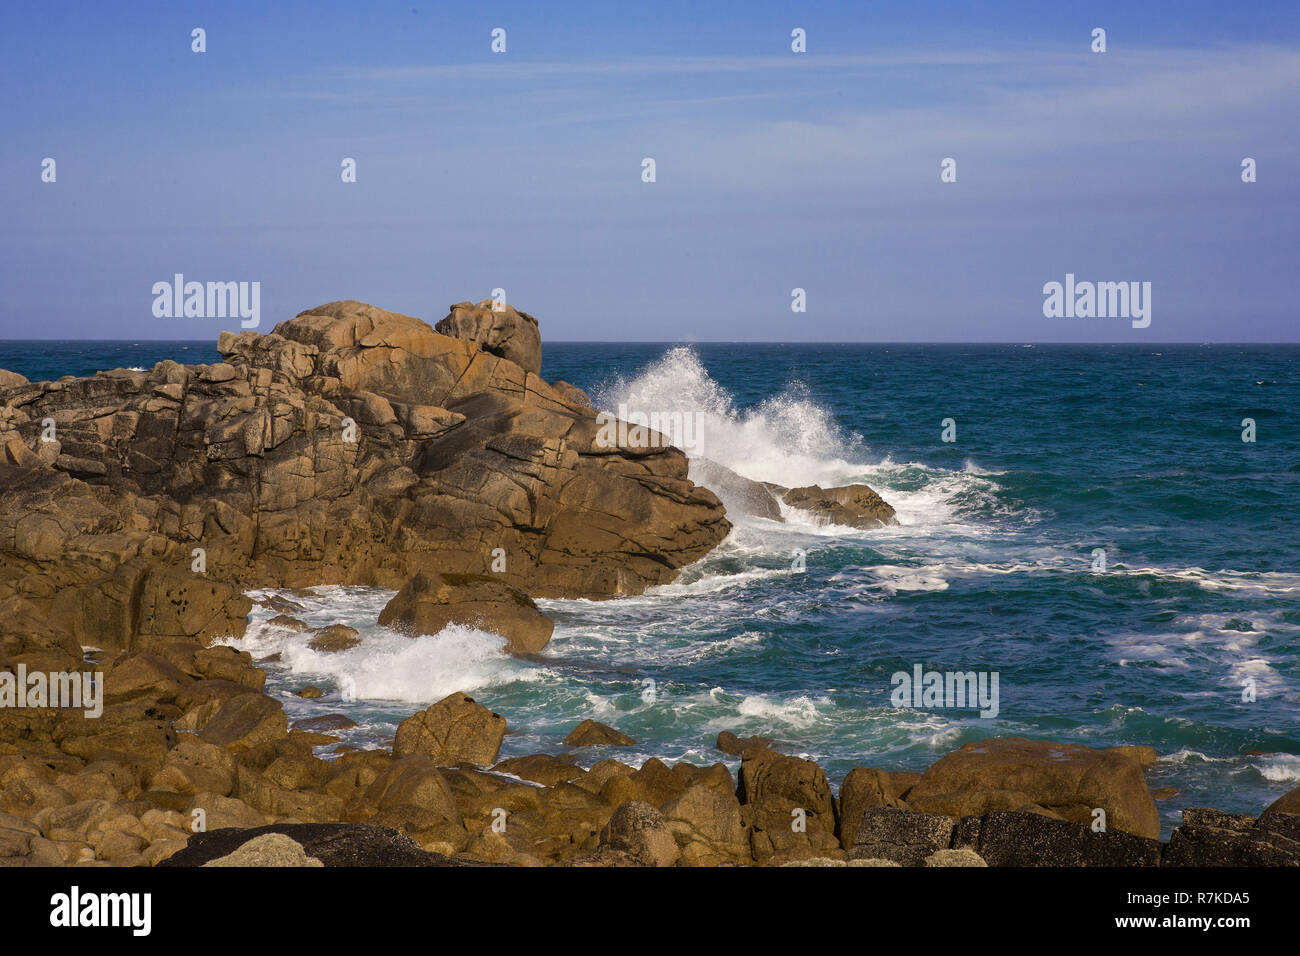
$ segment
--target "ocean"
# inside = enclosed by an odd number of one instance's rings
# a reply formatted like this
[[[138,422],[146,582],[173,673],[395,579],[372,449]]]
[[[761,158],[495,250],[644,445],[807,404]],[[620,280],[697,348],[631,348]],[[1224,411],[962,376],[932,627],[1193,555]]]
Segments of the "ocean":
[[[855,766],[918,771],[964,743],[1010,734],[1099,746],[1144,743],[1161,755],[1147,776],[1152,787],[1178,790],[1158,803],[1166,836],[1187,805],[1254,814],[1300,781],[1300,346],[545,344],[543,375],[585,388],[598,406],[700,415],[700,454],[753,479],[786,485],[868,483],[898,510],[899,525],[873,531],[815,524],[793,511],[783,524],[734,512],[731,537],[672,584],[616,601],[549,600],[538,603],[557,623],[552,643],[535,659],[508,658],[496,636],[460,627],[412,641],[373,623],[392,592],[344,587],[317,588],[300,617],[312,624],[344,623],[360,629],[364,643],[344,653],[317,654],[297,635],[266,626],[271,613],[257,606],[241,646],[258,658],[279,652],[267,688],[284,699],[291,718],[344,712],[359,724],[342,735],[351,744],[381,745],[403,717],[455,690],[465,691],[510,721],[502,756],[561,751],[563,735],[589,716],[637,738],[636,748],[578,751],[584,766],[603,758],[737,763],[712,748],[718,731],[770,736],[787,751],[817,760],[836,784]],[[176,361],[217,362],[211,342],[0,342],[0,366],[38,379]],[[999,713],[983,718],[973,709],[895,707],[893,674],[924,671],[998,673]],[[290,692],[310,682],[326,690],[318,701],[302,701]],[[1254,420],[1255,441],[1243,441],[1244,418]]]

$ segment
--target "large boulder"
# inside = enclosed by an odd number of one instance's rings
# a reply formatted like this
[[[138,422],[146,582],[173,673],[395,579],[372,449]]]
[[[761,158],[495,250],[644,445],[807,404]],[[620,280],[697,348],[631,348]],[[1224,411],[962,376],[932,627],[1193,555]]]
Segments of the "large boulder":
[[[748,834],[744,826],[739,802],[734,794],[721,792],[717,789],[703,784],[695,784],[667,803],[662,812],[668,827],[681,849],[681,860],[686,866],[714,865],[749,861]]]
[[[957,817],[976,816],[995,811],[1038,811],[1080,824],[1092,825],[1098,809],[1105,810],[1105,826],[1154,839],[1160,836],[1158,813],[1145,781],[1143,761],[1154,760],[1154,751],[1126,748],[1098,750],[1080,745],[1027,740],[1022,738],[996,738],[968,744],[931,765],[907,793],[906,802],[913,809]]]
[[[532,316],[503,303],[498,309],[490,298],[475,304],[466,301],[451,306],[449,314],[435,325],[436,331],[448,336],[473,342],[485,351],[511,361],[526,371],[541,374],[542,346],[537,319]]]
[[[485,575],[417,573],[401,588],[380,613],[377,623],[413,635],[436,635],[452,623],[488,631],[506,638],[508,650],[517,653],[535,653],[543,649],[549,641],[554,628],[553,622],[539,611],[532,599],[518,589]]]
[[[244,843],[230,853],[200,865],[207,867],[323,867],[323,863],[317,858],[308,856],[302,845],[282,833],[265,833]]]
[[[866,809],[862,814],[854,832],[854,838],[849,850],[850,859],[866,859],[889,860],[903,866],[921,866],[932,854],[950,847],[954,823],[950,817],[896,807],[877,806]]]
[[[463,693],[456,692],[401,722],[397,729],[392,754],[397,758],[418,754],[429,756],[437,765],[451,765],[464,762],[486,766],[495,762],[506,731],[506,719],[488,710]]]

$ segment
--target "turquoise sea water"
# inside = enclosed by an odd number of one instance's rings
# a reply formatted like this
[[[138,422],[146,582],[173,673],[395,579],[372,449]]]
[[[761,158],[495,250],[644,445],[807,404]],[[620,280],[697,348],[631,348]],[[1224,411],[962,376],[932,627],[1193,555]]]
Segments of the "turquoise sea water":
[[[1162,755],[1148,780],[1181,792],[1159,804],[1166,829],[1191,804],[1254,813],[1300,780],[1300,346],[1063,346],[550,344],[546,344],[543,375],[588,389],[598,407],[701,414],[702,454],[749,477],[789,485],[867,482],[898,509],[900,526],[872,531],[818,526],[796,511],[782,524],[733,511],[730,539],[671,585],[621,601],[542,601],[558,624],[553,641],[537,661],[506,658],[495,636],[460,628],[410,641],[373,623],[390,592],[359,588],[321,588],[299,616],[313,623],[347,623],[362,630],[363,646],[343,654],[317,655],[296,635],[269,627],[260,607],[242,644],[258,656],[280,651],[269,686],[285,696],[292,718],[342,711],[360,722],[346,739],[379,744],[418,706],[462,689],[509,718],[504,756],[560,750],[563,735],[586,716],[612,724],[641,742],[629,751],[591,750],[580,758],[719,760],[711,742],[720,730],[765,734],[820,762],[836,783],[855,765],[918,770],[966,741],[1011,734],[1100,745],[1148,744]],[[0,365],[35,378],[156,362],[217,360],[209,343],[9,343],[0,343]],[[890,675],[919,664],[926,670],[998,672],[1001,709],[991,720],[969,710],[894,708]],[[304,703],[287,692],[310,681],[326,689],[324,699]],[[956,421],[956,442],[940,440],[945,418]],[[1245,417],[1256,422],[1256,442],[1241,441]],[[1106,551],[1107,571],[1093,572],[1093,552]],[[791,570],[798,551],[806,553],[806,571]],[[1242,701],[1249,680],[1257,700]]]

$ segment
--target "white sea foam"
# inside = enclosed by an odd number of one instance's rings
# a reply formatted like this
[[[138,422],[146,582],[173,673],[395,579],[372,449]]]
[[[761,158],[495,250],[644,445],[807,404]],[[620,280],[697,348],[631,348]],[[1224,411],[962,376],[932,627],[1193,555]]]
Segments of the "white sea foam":
[[[1256,767],[1262,776],[1269,781],[1290,784],[1300,780],[1300,755],[1288,754],[1272,754],[1260,757]]]
[[[630,380],[618,378],[595,393],[596,405],[612,413],[621,406],[648,414],[657,413],[671,424],[699,415],[699,440],[686,442],[688,436],[669,433],[671,441],[748,479],[792,487],[816,484],[827,487],[863,482],[878,490],[895,509],[900,528],[871,529],[871,537],[896,537],[930,529],[977,536],[986,532],[986,526],[962,521],[963,513],[1005,513],[1010,509],[997,498],[996,474],[968,461],[956,472],[873,457],[861,435],[847,432],[837,424],[830,409],[814,400],[805,384],[796,381],[752,408],[738,409],[732,396],[710,377],[696,353],[688,347],[673,348]],[[862,537],[861,529],[818,523],[806,512],[780,505],[788,530],[819,537]],[[767,519],[756,519],[733,507],[731,519],[742,527],[758,525],[764,535],[776,534],[779,526]]]
[[[308,647],[311,635],[268,623],[273,611],[255,606],[244,637],[226,642],[253,655],[254,659],[280,654],[275,670],[296,680],[331,684],[344,700],[432,702],[456,691],[470,692],[515,681],[542,679],[543,669],[506,655],[504,637],[478,629],[453,624],[437,634],[411,638],[375,624],[378,612],[393,594],[387,590],[352,587],[321,587],[308,594],[296,593],[289,598],[304,607],[294,615],[313,627],[339,623],[358,629],[361,644],[345,651],[321,652]],[[260,598],[276,592],[256,591],[249,594]]]
[[[736,710],[740,716],[775,721],[801,729],[805,729],[812,726],[819,716],[818,704],[826,705],[830,702],[823,698],[818,700],[805,696],[800,696],[785,700],[776,700],[764,695],[750,695],[743,699]]]

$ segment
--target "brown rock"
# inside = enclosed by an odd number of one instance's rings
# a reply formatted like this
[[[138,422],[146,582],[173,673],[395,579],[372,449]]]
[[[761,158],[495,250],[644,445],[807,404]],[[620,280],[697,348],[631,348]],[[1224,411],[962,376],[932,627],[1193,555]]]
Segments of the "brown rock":
[[[825,773],[813,762],[767,750],[749,750],[742,759],[738,784],[738,795],[742,804],[742,816],[750,831],[751,850],[755,859],[761,862],[783,862],[793,859],[830,856],[844,853],[835,837],[836,825],[833,797]]]
[[[630,737],[607,725],[587,718],[564,738],[565,745],[575,748],[600,745],[622,747],[637,745],[637,741]]]
[[[994,811],[1039,810],[1082,825],[1092,823],[1094,807],[1105,809],[1108,829],[1117,829],[1151,838],[1159,837],[1159,819],[1138,759],[1125,749],[1095,750],[1084,746],[1003,737],[966,745],[930,766],[907,794],[907,803],[914,809],[960,817],[975,816]]]
[[[224,747],[233,753],[238,753],[288,735],[287,718],[280,703],[269,697],[259,694],[246,693],[233,697],[222,704],[200,733],[200,738],[209,743]]]
[[[309,625],[299,619],[286,614],[279,614],[266,621],[269,625],[300,633],[311,629]]]
[[[379,625],[395,628],[411,635],[436,635],[450,624],[455,623],[499,634],[507,639],[507,649],[516,653],[536,653],[547,645],[554,627],[553,622],[540,613],[532,599],[517,589],[484,575],[419,573],[412,577],[383,609],[378,620]]]
[[[448,765],[464,762],[481,765],[490,765],[495,761],[506,731],[506,719],[483,707],[463,693],[456,692],[402,722],[398,727],[393,748],[394,757],[400,758],[416,754],[428,755],[438,765]]]
[[[860,528],[874,528],[897,523],[894,509],[869,487],[860,483],[836,488],[825,489],[815,485],[792,489],[783,493],[782,500],[788,505],[811,513],[816,517],[828,523]]]
[[[360,645],[361,641],[358,630],[344,625],[335,624],[315,630],[313,638],[308,642],[308,647],[318,652],[329,653],[344,651]]]
[[[755,735],[745,738],[741,738],[729,731],[723,731],[718,734],[715,745],[717,749],[724,753],[735,756],[743,755],[748,749],[771,749],[772,741],[768,738]]]
[[[892,773],[871,768],[859,767],[853,769],[845,778],[840,791],[840,842],[843,849],[849,850],[854,846],[859,822],[867,808],[878,807],[907,808],[902,796],[920,779],[920,774],[906,773]]]
[[[642,865],[661,867],[674,865],[680,857],[680,850],[662,814],[654,807],[641,801],[630,801],[618,806],[600,834],[600,846],[611,850],[628,854]]]
[[[541,374],[542,346],[537,319],[504,303],[500,309],[494,308],[493,299],[484,299],[476,305],[466,302],[452,305],[449,315],[435,325],[436,332],[473,342],[485,351],[509,360],[528,372]]]

